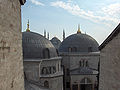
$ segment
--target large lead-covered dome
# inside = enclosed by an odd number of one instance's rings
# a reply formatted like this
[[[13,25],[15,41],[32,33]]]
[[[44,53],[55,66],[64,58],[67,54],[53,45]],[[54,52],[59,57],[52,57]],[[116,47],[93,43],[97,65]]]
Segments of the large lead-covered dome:
[[[50,40],[51,42],[58,51],[59,45],[60,47],[61,42],[57,37],[54,37]]]
[[[94,39],[90,36],[86,34],[82,34],[81,32],[76,33],[78,34],[74,34],[67,37],[61,44],[59,48],[59,52],[97,52],[98,50],[98,46],[99,46],[96,40]]]
[[[42,59],[43,58],[47,58],[56,57],[57,56],[56,49],[55,48],[49,40],[45,38],[41,35],[37,33],[31,32],[23,32],[22,35],[22,39],[23,53],[23,57],[26,58],[38,58]]]

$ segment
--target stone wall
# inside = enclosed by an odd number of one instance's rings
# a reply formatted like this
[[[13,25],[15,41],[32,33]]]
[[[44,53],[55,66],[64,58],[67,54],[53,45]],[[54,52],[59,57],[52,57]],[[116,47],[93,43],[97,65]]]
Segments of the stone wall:
[[[21,6],[19,0],[0,0],[0,90],[24,90],[24,82],[23,67],[22,50],[22,42],[21,25]]]
[[[47,78],[40,78],[42,84],[44,87],[44,82],[47,81],[49,82],[49,86],[50,90],[63,90],[63,76],[57,76],[59,77]]]
[[[97,82],[97,77],[96,76],[98,75],[71,75],[71,84],[75,84],[75,82],[80,84],[81,80],[85,78],[89,78],[91,80],[92,84],[95,84],[96,80]]]
[[[32,61],[28,60],[30,61],[25,60],[27,61],[24,60],[24,68],[25,74],[27,78],[27,80],[37,82],[40,84],[38,85],[45,86],[44,83],[46,81],[48,81],[50,90],[63,90],[63,72],[61,66],[61,59],[57,58],[55,59],[48,59],[47,61],[47,59],[35,61],[34,60]],[[50,71],[49,67],[51,67],[52,69],[53,65],[56,69],[57,70],[53,73],[44,74],[40,73],[42,72],[42,68],[45,67]]]
[[[88,62],[88,66],[93,69],[96,69],[97,71],[98,67],[99,58],[100,56],[99,55],[100,53],[97,54],[92,54],[94,55],[90,54],[92,55],[86,55],[88,54],[84,55],[74,56],[70,56],[70,70],[72,70],[80,67],[80,60],[82,65],[84,60],[84,64],[85,64],[87,60]]]
[[[91,53],[86,53],[88,54],[82,53],[72,53],[74,54],[67,53],[60,55],[63,57],[62,64],[63,65],[64,65],[65,72],[64,75],[65,81],[64,85],[65,83],[64,87],[65,85],[66,90],[70,90],[71,89],[66,87],[67,86],[67,82],[72,82],[72,79],[74,82],[73,76],[71,80],[70,81],[70,76],[66,74],[68,73],[66,72],[70,72],[70,70],[72,70],[76,69],[80,67],[80,60],[82,65],[83,65],[83,60],[85,65],[86,61],[88,61],[88,66],[93,69],[97,69],[96,70],[98,69],[98,64],[100,56],[100,52],[93,52]],[[78,79],[79,81],[79,78]]]
[[[111,41],[101,50],[100,61],[100,81],[99,90],[120,90],[120,77],[119,79],[120,75],[120,33],[115,37],[114,37],[112,41]]]

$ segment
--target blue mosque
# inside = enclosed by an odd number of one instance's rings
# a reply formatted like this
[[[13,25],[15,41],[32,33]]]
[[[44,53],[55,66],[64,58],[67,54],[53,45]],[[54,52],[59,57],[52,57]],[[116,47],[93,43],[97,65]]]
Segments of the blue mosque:
[[[31,31],[29,27],[29,22],[28,22],[26,31],[21,33],[21,5],[25,4],[26,0],[0,0],[0,19],[1,17],[0,24],[0,82],[1,80],[0,86],[0,90],[120,90],[120,48],[120,22],[118,25],[104,41],[100,46],[95,39],[89,35],[81,32],[79,24],[78,29],[75,33],[65,37],[65,32],[63,29],[63,41],[59,41],[59,37],[53,37],[50,41],[48,33],[46,36],[46,31],[44,31],[44,35]]]
[[[44,35],[30,31],[29,26],[29,22],[28,22],[26,31],[22,33],[22,40],[23,54],[24,64],[25,84],[25,90],[97,90],[98,86],[98,76],[99,72],[98,71],[99,59],[100,53],[98,49],[99,46],[96,40],[90,36],[86,34],[81,33],[80,26],[78,26],[78,28],[77,33],[71,35],[65,38],[65,31],[63,31],[63,39],[62,43],[58,38],[59,37],[53,37],[50,41],[49,39],[49,35],[48,33],[48,38],[46,38],[46,32],[44,32]]]

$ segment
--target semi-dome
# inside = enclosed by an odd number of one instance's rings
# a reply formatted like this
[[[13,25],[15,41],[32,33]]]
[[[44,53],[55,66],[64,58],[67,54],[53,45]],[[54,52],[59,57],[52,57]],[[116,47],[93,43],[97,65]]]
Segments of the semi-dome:
[[[41,35],[40,34],[28,31],[27,32],[23,32],[22,35],[22,39],[23,53],[23,57],[26,58],[41,58],[39,59],[47,58],[56,57],[57,55],[55,47],[54,47],[50,41]]]
[[[98,50],[98,46],[99,46],[96,40],[90,36],[86,34],[82,34],[79,29],[77,33],[78,34],[74,34],[67,37],[61,44],[59,48],[59,52],[97,52]]]

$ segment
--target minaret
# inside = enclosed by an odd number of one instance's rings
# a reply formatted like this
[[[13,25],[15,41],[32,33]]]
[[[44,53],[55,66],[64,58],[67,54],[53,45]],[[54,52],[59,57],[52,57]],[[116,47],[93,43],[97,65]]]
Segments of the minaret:
[[[65,32],[63,28],[63,41],[65,38]]]
[[[78,29],[77,34],[80,34],[81,33],[80,28],[80,24],[78,24]]]
[[[28,21],[26,32],[30,32],[29,25],[29,18]]]
[[[44,36],[46,39],[46,30],[44,28]]]
[[[48,34],[47,37],[49,41],[49,32],[46,34]]]

